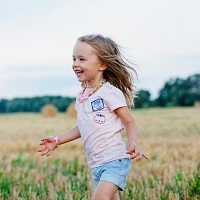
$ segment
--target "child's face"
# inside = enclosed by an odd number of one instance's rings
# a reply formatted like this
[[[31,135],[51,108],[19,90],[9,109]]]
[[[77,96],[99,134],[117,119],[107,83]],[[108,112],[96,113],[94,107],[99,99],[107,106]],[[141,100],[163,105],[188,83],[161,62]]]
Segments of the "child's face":
[[[94,83],[100,84],[98,82],[103,80],[103,70],[105,70],[105,67],[96,55],[95,52],[96,50],[90,45],[84,42],[77,41],[74,47],[73,52],[73,69],[78,79],[78,81],[83,82],[95,84]]]

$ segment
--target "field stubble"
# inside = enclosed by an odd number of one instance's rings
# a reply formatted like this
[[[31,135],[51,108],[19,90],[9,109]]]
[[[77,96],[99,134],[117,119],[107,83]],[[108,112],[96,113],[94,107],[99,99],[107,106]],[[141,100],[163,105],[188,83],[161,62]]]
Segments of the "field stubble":
[[[60,114],[54,118],[45,118],[40,114],[22,113],[20,114],[12,114],[0,115],[0,153],[1,157],[0,168],[0,181],[1,187],[0,194],[0,198],[6,199],[90,199],[93,190],[92,185],[90,171],[87,166],[81,139],[72,142],[61,146],[49,157],[41,157],[37,151],[39,147],[40,139],[46,136],[59,134],[73,127],[76,123],[75,119],[67,117],[67,114]],[[166,109],[148,109],[134,110],[133,113],[139,126],[139,138],[138,142],[143,151],[149,156],[149,160],[142,160],[138,163],[132,161],[132,170],[128,179],[128,183],[124,192],[120,193],[121,199],[149,199],[153,200],[160,199],[198,199],[200,190],[200,126],[200,108],[168,108]],[[124,132],[123,136],[126,141],[126,136]]]

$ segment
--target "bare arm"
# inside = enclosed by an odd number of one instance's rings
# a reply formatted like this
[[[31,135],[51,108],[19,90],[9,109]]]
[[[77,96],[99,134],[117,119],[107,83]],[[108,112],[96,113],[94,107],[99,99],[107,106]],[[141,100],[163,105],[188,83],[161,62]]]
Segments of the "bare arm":
[[[45,156],[43,155],[49,156],[51,155],[57,146],[56,142],[54,138],[54,136],[51,136],[41,139],[41,141],[40,145],[44,146],[42,148],[37,151],[40,152],[41,152],[41,156]],[[80,132],[78,128],[78,126],[75,127],[59,135],[58,136],[59,139],[58,144],[59,145],[72,141],[76,139],[80,138]]]
[[[137,158],[136,159],[136,161],[139,161],[142,157],[142,156],[148,159],[148,158],[140,149],[137,144],[138,130],[138,128],[134,118],[133,117],[131,113],[127,107],[119,107],[121,108],[117,108],[115,111],[121,119],[125,127],[127,135],[127,142],[126,146],[127,150],[127,153],[130,154],[131,159]]]
[[[75,127],[62,134],[58,135],[59,139],[58,143],[59,145],[62,144],[75,140],[79,138],[80,138],[80,132],[77,125],[76,127],[75,125]]]

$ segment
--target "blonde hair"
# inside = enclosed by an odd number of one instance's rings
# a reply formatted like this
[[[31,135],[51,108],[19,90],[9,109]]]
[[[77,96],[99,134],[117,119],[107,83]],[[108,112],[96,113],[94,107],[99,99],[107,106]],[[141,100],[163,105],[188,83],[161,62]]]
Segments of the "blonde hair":
[[[86,35],[79,38],[78,37],[78,41],[83,42],[84,42],[90,45],[96,50],[96,54],[101,61],[106,65],[106,69],[103,73],[104,78],[113,85],[122,91],[125,97],[128,107],[130,107],[135,104],[134,103],[134,99],[136,95],[136,87],[133,81],[134,75],[137,79],[137,73],[135,69],[130,66],[134,63],[132,63],[123,56],[120,50],[121,47],[115,42],[111,39],[98,34],[93,34],[89,35]]]

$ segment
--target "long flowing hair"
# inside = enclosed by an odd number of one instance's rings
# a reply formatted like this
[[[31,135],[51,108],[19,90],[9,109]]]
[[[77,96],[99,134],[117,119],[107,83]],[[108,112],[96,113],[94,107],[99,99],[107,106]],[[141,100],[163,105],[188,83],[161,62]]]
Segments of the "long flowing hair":
[[[84,42],[90,45],[96,50],[96,54],[101,61],[107,66],[106,70],[104,70],[103,75],[104,78],[113,85],[122,91],[125,97],[128,107],[134,106],[134,98],[136,97],[137,89],[134,82],[134,78],[137,78],[137,74],[136,70],[132,67],[133,63],[126,59],[121,52],[121,46],[119,46],[116,42],[111,39],[107,37],[105,37],[99,34],[93,34],[89,35],[86,35],[79,38],[78,37],[78,41],[83,42]]]

